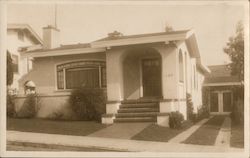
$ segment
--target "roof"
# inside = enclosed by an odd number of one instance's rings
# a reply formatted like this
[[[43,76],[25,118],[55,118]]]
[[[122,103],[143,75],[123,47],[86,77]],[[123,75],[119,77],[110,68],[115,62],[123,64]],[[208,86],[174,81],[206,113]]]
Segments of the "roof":
[[[136,38],[145,37],[149,37],[163,35],[168,35],[181,34],[186,33],[191,30],[180,30],[178,31],[162,32],[154,33],[140,34],[132,35],[128,35],[116,37],[113,37],[111,36],[97,40],[94,42],[105,41],[116,40],[123,39]]]
[[[208,66],[208,67],[211,71],[211,73],[206,75],[205,74],[205,79],[204,83],[205,85],[208,84],[208,85],[211,84],[218,83],[216,84],[231,83],[240,83],[240,81],[238,77],[239,76],[231,75],[231,71],[229,67],[229,65],[214,65],[212,66]]]
[[[51,49],[47,49],[41,48],[43,47],[34,50],[28,51],[28,53],[35,52],[39,53],[38,52],[50,51],[63,50],[71,49],[86,48],[91,48],[91,47],[90,43],[79,43],[77,44],[72,44],[64,45],[60,45],[60,47],[55,48]]]
[[[32,37],[31,38],[35,43],[36,44],[42,44],[43,42],[42,40],[36,32],[32,29],[30,25],[26,24],[8,24],[7,26],[7,30],[23,30],[27,32],[30,36],[28,37]]]

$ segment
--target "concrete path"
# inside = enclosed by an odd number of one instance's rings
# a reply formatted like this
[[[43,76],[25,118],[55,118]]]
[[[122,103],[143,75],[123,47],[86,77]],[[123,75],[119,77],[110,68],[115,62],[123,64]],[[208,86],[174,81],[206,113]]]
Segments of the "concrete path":
[[[211,117],[207,119],[204,119],[194,125],[185,131],[179,134],[175,137],[169,140],[168,142],[171,143],[180,143],[184,141],[185,140],[190,136],[200,127],[204,124],[210,119],[211,119]]]
[[[231,121],[230,117],[227,116],[224,121],[220,130],[216,139],[215,145],[217,146],[221,146],[228,147],[230,146],[231,128]]]
[[[89,135],[87,136],[92,137],[97,137],[112,138],[129,139],[135,135],[140,132],[145,128],[151,124],[153,123],[116,123],[106,128],[100,130]]]
[[[191,145],[185,144],[167,143],[163,142],[141,141],[133,140],[119,139],[103,138],[97,137],[75,136],[52,134],[33,133],[29,132],[7,131],[7,141],[18,142],[39,143],[44,144],[59,145],[79,147],[87,147],[103,149],[111,150],[130,151],[136,151],[159,152],[221,152],[219,153],[228,152],[243,152],[243,149],[223,147],[219,146],[213,146]]]

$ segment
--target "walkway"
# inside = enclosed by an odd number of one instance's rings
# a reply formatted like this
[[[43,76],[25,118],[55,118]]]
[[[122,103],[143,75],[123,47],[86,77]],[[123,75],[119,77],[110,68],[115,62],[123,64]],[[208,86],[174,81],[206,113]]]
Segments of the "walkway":
[[[222,146],[229,147],[230,145],[231,129],[231,121],[230,117],[227,116],[224,121],[221,128],[219,133],[216,139],[215,145],[218,146]]]
[[[7,141],[19,142],[36,143],[56,145],[60,145],[80,147],[89,147],[103,149],[111,150],[130,151],[136,151],[159,152],[223,152],[243,152],[243,149],[215,146],[193,145],[173,143],[156,142],[148,141],[142,141],[122,139],[102,138],[97,137],[79,136],[60,135],[54,134],[49,134],[35,133],[27,132],[7,131]]]
[[[204,124],[210,119],[212,118],[207,118],[209,119],[204,119],[192,126],[192,127],[181,133],[167,142],[172,143],[180,143],[184,141],[185,140],[190,136],[199,128],[200,128],[200,126]]]
[[[112,138],[129,139],[135,135],[140,132],[145,128],[151,124],[152,123],[116,123],[106,128],[100,130],[89,135],[87,136],[93,137],[97,137]]]

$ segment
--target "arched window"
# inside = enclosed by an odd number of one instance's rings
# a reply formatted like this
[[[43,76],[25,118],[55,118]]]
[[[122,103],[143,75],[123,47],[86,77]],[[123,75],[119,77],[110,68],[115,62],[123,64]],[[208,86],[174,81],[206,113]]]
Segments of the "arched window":
[[[106,63],[103,61],[75,61],[77,62],[73,62],[57,65],[57,89],[73,89],[82,87],[85,88],[99,88],[106,87]]]
[[[183,55],[181,49],[179,52],[179,80],[180,82],[184,82],[184,70],[183,65],[184,67],[183,60]]]

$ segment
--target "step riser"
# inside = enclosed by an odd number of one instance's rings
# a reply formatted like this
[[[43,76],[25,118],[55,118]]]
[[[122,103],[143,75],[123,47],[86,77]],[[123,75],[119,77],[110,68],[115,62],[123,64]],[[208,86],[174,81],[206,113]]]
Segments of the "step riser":
[[[116,118],[121,118],[136,117],[156,117],[157,115],[157,113],[148,114],[146,113],[120,113],[116,115]]]
[[[120,109],[125,108],[158,108],[159,106],[155,104],[122,104],[121,106],[120,104]]]
[[[123,101],[118,111],[118,114],[116,114],[116,118],[114,120],[115,123],[135,122],[156,122],[156,118],[157,114],[159,111],[159,103],[154,101],[133,101],[129,100],[131,101]]]
[[[159,112],[159,110],[157,109],[148,109],[140,110],[128,109],[124,110],[126,109],[120,109],[119,108],[118,113],[139,113],[152,112]]]
[[[118,118],[120,119],[115,119],[114,122],[154,122],[157,120],[155,118],[151,118],[143,119],[144,118],[139,119],[129,118],[130,119],[126,118]]]

